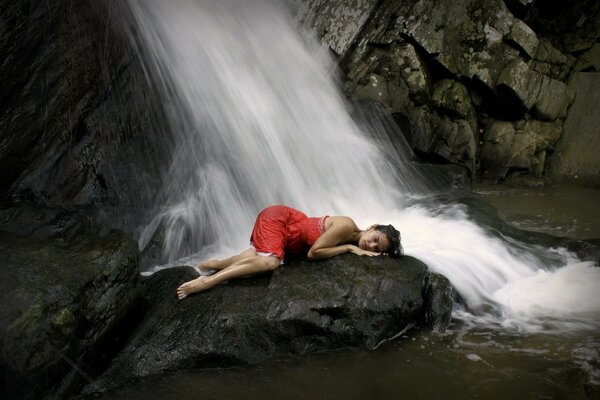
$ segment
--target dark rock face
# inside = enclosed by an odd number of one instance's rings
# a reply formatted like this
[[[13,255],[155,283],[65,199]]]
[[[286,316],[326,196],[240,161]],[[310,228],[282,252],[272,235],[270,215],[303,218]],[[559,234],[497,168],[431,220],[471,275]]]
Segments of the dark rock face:
[[[152,138],[162,134],[161,109],[134,52],[130,48],[126,25],[120,16],[117,3],[109,1],[80,1],[75,8],[71,1],[39,2],[17,1],[2,1],[0,20],[6,21],[0,34],[0,49],[6,60],[0,67],[0,85],[3,89],[0,96],[0,162],[3,167],[0,173],[0,200],[25,201],[55,205],[95,205],[143,207],[151,197],[147,187],[159,180],[160,159],[166,158],[165,149],[156,146]],[[125,221],[109,221],[108,225],[127,227]]]
[[[139,278],[137,267],[139,256],[136,243],[115,230],[106,236],[82,235],[68,239],[58,237],[42,240],[0,231],[0,257],[2,261],[2,278],[0,282],[0,386],[6,398],[65,398],[79,391],[82,385],[92,380],[97,373],[104,368],[127,333],[126,325],[133,323],[140,312],[141,296],[135,289]]]
[[[121,385],[132,379],[155,375],[174,370],[255,363],[272,357],[298,355],[329,349],[352,346],[374,347],[420,321],[424,311],[424,286],[429,275],[424,264],[410,257],[399,259],[358,257],[351,255],[344,255],[317,262],[294,261],[279,268],[274,273],[245,280],[232,281],[203,293],[193,295],[180,302],[175,299],[175,289],[179,284],[197,276],[189,267],[159,271],[147,280],[149,310],[146,317],[129,342],[100,381],[87,388],[87,392],[103,390],[112,385]],[[431,323],[443,331],[448,323],[451,309],[442,307],[430,314],[438,313],[439,318]],[[440,290],[440,296],[445,296],[451,289]]]
[[[600,73],[588,72],[577,72],[569,79],[568,85],[577,96],[570,110],[564,126],[563,140],[556,146],[556,150],[552,155],[550,167],[552,177],[558,181],[576,182],[589,185],[600,186],[600,164],[597,160],[600,153],[600,120],[598,116],[598,104],[600,104]]]
[[[581,113],[582,106],[569,108],[575,97],[589,98],[593,85],[577,85],[573,72],[584,71],[596,76],[599,71],[600,6],[594,2],[582,0],[569,3],[489,0],[472,0],[456,2],[429,0],[362,2],[359,6],[336,0],[305,0],[297,12],[299,21],[312,29],[340,58],[346,73],[344,87],[349,96],[381,102],[392,115],[401,114],[410,116],[412,148],[427,161],[452,163],[465,167],[472,176],[501,181],[511,174],[528,174],[537,179],[550,177],[570,182],[598,185],[590,176],[597,176],[598,158],[585,153],[566,161],[558,160],[561,171],[549,174],[546,167],[558,158],[552,156],[556,145],[566,148],[582,146],[570,135],[561,139],[564,120],[578,121],[588,131],[599,122],[597,113]],[[489,131],[502,124],[514,124],[516,135],[500,138]],[[526,130],[525,138],[518,136]]]

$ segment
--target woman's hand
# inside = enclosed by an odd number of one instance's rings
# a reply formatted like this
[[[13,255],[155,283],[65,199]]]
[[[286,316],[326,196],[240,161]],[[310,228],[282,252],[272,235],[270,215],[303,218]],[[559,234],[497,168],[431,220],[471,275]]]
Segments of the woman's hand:
[[[359,247],[355,245],[347,245],[350,253],[355,254],[361,256],[369,256],[369,257],[382,255],[380,254],[382,253],[370,251],[362,249]]]

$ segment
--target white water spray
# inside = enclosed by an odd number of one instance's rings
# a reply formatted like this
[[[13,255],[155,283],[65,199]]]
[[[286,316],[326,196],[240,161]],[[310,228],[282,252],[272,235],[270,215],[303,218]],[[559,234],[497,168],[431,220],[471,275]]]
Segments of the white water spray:
[[[366,213],[373,208],[392,208],[395,203],[389,193],[396,175],[391,166],[384,161],[375,145],[363,137],[345,110],[344,102],[328,69],[324,66],[325,54],[314,42],[309,49],[279,5],[266,1],[130,0],[144,48],[165,88],[165,102],[175,117],[176,147],[169,173],[166,206],[143,232],[141,241],[143,246],[161,225],[165,228],[164,253],[169,261],[194,252],[216,240],[222,245],[235,248],[246,246],[255,216],[263,208],[272,204],[287,204],[311,214],[338,213],[349,210]],[[414,175],[409,164],[401,176]],[[419,186],[406,179],[403,186]],[[388,194],[381,197],[377,192],[383,188]]]
[[[339,214],[351,215],[363,227],[372,222],[391,222],[401,229],[406,252],[424,261],[434,270],[447,276],[472,308],[491,303],[503,321],[519,321],[519,327],[539,326],[535,321],[549,317],[562,319],[600,312],[600,269],[579,263],[572,255],[553,251],[565,268],[545,265],[539,257],[510,247],[506,242],[490,237],[459,210],[450,209],[435,215],[421,207],[403,208],[401,192],[412,194],[423,190],[425,185],[409,161],[393,165],[385,159],[381,150],[363,135],[349,115],[335,80],[327,54],[312,39],[301,36],[281,5],[265,0],[129,0],[151,75],[160,79],[166,109],[171,116],[176,135],[172,162],[168,168],[168,185],[164,190],[162,208],[140,236],[141,247],[162,229],[165,260],[169,261],[198,252],[203,256],[220,255],[245,248],[256,214],[264,207],[273,204],[285,204],[301,209],[310,215]],[[562,286],[557,294],[557,280]]]

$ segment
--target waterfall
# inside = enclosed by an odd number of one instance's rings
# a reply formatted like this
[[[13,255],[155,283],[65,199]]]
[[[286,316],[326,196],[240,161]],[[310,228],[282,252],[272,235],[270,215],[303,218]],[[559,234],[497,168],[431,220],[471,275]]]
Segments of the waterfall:
[[[393,208],[396,201],[389,194],[398,176],[411,176],[409,163],[401,174],[385,162],[376,146],[364,138],[350,117],[327,62],[327,54],[314,42],[308,42],[301,37],[280,4],[268,1],[131,0],[130,3],[150,66],[159,77],[164,89],[165,104],[174,116],[175,148],[168,174],[167,200],[164,208],[142,234],[143,245],[161,224],[165,229],[164,253],[169,261],[194,252],[216,240],[222,245],[238,249],[246,245],[255,216],[265,206],[282,203],[315,215]],[[419,185],[406,180],[403,186],[408,187]]]
[[[149,76],[157,82],[174,131],[172,160],[165,168],[167,186],[157,189],[158,210],[140,235],[141,248],[157,235],[162,235],[164,262],[171,262],[185,256],[221,256],[246,248],[255,216],[265,206],[284,203],[312,215],[351,215],[362,228],[373,222],[392,223],[401,230],[406,253],[422,260],[432,269],[447,276],[471,308],[492,303],[496,321],[536,330],[538,320],[557,319],[589,322],[600,310],[600,270],[561,249],[543,250],[553,256],[543,257],[489,236],[456,206],[434,211],[420,206],[406,206],[405,198],[426,192],[428,185],[408,159],[389,161],[384,143],[370,140],[351,118],[335,77],[334,63],[314,39],[299,30],[282,2],[263,0],[127,0],[135,23],[135,39],[140,45]]]

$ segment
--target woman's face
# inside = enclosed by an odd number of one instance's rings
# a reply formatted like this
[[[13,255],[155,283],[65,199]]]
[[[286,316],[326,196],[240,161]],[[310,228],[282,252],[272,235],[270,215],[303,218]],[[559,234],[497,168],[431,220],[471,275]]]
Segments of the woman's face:
[[[390,244],[388,239],[386,235],[380,231],[376,230],[371,227],[363,233],[359,241],[358,245],[361,249],[371,251],[382,253],[386,252],[389,248]]]

